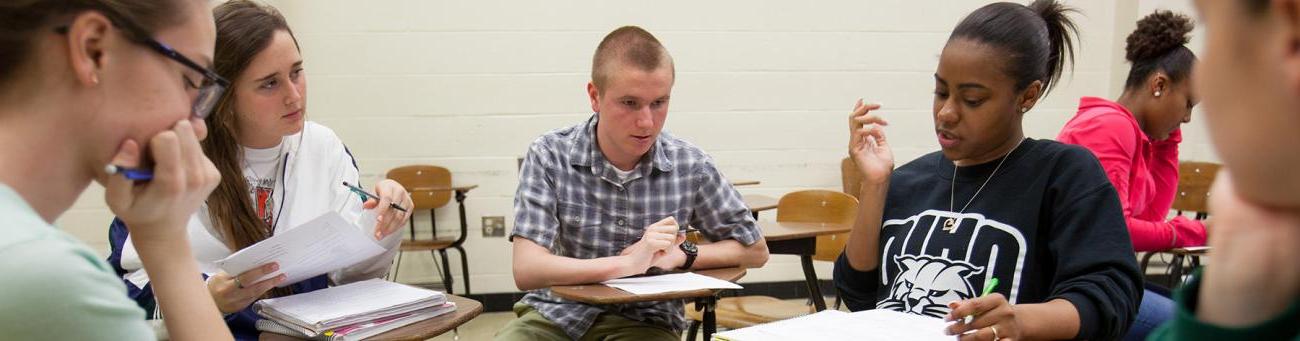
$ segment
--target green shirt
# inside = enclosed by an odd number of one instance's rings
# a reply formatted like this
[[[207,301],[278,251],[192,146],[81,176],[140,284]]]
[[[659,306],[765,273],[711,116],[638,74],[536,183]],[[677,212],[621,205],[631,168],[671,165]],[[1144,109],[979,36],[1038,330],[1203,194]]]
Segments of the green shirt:
[[[107,263],[82,242],[44,221],[19,195],[6,185],[0,183],[0,338],[18,340],[156,340],[152,327],[146,324],[144,311],[126,296],[126,288]]]
[[[1209,324],[1199,320],[1195,316],[1201,282],[1201,274],[1198,270],[1192,280],[1175,293],[1176,311],[1174,319],[1160,327],[1149,336],[1147,340],[1293,340],[1300,341],[1300,297],[1292,298],[1292,304],[1281,314],[1269,320],[1254,326],[1239,328],[1225,327]]]

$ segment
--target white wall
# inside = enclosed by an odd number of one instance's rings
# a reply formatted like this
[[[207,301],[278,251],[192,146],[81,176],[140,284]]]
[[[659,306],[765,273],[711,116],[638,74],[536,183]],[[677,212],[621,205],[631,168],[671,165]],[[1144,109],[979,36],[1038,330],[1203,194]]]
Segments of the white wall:
[[[936,59],[952,27],[966,14],[988,1],[837,0],[833,1],[511,1],[497,0],[417,1],[271,0],[288,18],[303,46],[309,78],[309,117],[335,129],[358,158],[364,183],[371,184],[389,168],[419,162],[449,167],[457,184],[479,184],[467,202],[471,234],[467,243],[475,293],[517,291],[510,276],[510,244],[503,238],[481,238],[480,216],[506,216],[508,229],[513,221],[512,200],[517,181],[516,160],[536,136],[551,129],[574,124],[590,115],[584,89],[594,48],[604,34],[621,25],[641,25],[657,35],[674,55],[678,74],[667,129],[709,151],[727,177],[760,180],[763,185],[740,188],[741,192],[778,196],[789,191],[813,188],[840,189],[839,160],[846,155],[846,116],[856,98],[882,102],[899,164],[939,148],[931,131],[930,100]],[[1083,95],[1117,96],[1127,67],[1122,62],[1122,40],[1139,13],[1147,13],[1152,3],[1182,3],[1174,0],[1133,3],[1127,0],[1085,1],[1069,1],[1081,10],[1082,45],[1073,74],[1027,117],[1024,125],[1031,138],[1053,138]],[[102,191],[94,187],[58,224],[104,251],[109,214],[102,203]],[[775,255],[765,268],[750,271],[745,282],[801,279],[797,258]],[[403,266],[401,281],[436,281],[428,255],[409,255]],[[1190,159],[1213,159],[1195,122],[1183,155]],[[454,207],[439,210],[440,235],[454,235],[456,224]],[[819,276],[830,278],[829,264],[819,264]],[[427,229],[427,215],[417,222]]]

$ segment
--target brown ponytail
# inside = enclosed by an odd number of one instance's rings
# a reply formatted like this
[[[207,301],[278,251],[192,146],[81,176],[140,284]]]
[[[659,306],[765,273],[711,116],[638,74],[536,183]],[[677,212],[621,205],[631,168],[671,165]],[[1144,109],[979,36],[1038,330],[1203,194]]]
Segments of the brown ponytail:
[[[107,17],[127,34],[135,35],[142,34],[148,35],[158,30],[185,22],[188,18],[183,13],[184,7],[181,1],[86,0],[85,0],[0,0],[0,86],[7,85],[32,57],[33,39],[34,35],[54,29],[55,25],[66,24],[58,21],[85,11],[96,11]]]

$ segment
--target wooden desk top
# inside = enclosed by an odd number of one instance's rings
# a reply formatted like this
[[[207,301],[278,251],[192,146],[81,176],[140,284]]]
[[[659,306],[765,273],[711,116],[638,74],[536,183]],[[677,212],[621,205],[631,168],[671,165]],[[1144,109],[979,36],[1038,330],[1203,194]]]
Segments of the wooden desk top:
[[[455,311],[399,328],[375,336],[367,340],[423,340],[437,336],[458,327],[479,315],[483,310],[483,305],[478,301],[454,295],[448,295],[449,301],[456,303],[457,307]],[[294,337],[268,332],[260,333],[259,340],[299,340]]]
[[[798,222],[760,221],[757,223],[766,241],[776,241],[807,238],[822,235],[841,233],[851,231],[853,225],[847,224],[815,223]]]
[[[662,293],[647,295],[637,295],[601,284],[586,284],[582,285],[556,286],[551,288],[552,293],[563,298],[591,304],[619,304],[704,297],[712,295],[718,290],[706,289]],[[694,271],[695,273],[733,282],[746,275],[746,270],[742,268],[722,268],[716,269]]]
[[[1167,251],[1174,254],[1185,255],[1199,256],[1208,254],[1213,248],[1209,246],[1197,246],[1195,247],[1175,248]]]
[[[746,194],[741,196],[742,198],[748,208],[753,212],[757,212],[774,209],[778,208],[779,199],[764,195],[758,194]]]
[[[762,182],[761,181],[753,180],[734,180],[731,182],[732,186],[741,186],[758,185]]]
[[[410,192],[423,192],[444,191],[448,191],[467,192],[471,190],[476,189],[479,185],[460,185],[458,186],[441,186],[423,187],[419,187],[411,188]]]

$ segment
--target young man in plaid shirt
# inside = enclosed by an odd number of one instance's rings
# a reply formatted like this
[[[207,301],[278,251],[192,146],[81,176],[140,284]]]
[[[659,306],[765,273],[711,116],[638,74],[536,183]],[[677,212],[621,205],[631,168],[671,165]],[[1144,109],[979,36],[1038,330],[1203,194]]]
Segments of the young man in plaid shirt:
[[[592,81],[586,86],[595,115],[580,124],[546,133],[531,145],[523,164],[515,204],[516,220],[512,234],[514,279],[518,288],[531,291],[513,308],[519,317],[498,333],[497,340],[543,340],[590,339],[679,340],[685,324],[682,300],[599,306],[565,300],[550,293],[550,286],[590,283],[645,273],[648,269],[683,270],[729,267],[761,267],[768,258],[767,246],[739,194],[719,172],[709,157],[695,145],[661,132],[667,113],[675,73],[671,57],[655,37],[639,27],[622,27],[608,34],[598,47],[593,60]],[[685,241],[683,227],[694,226],[712,243],[697,246]]]

